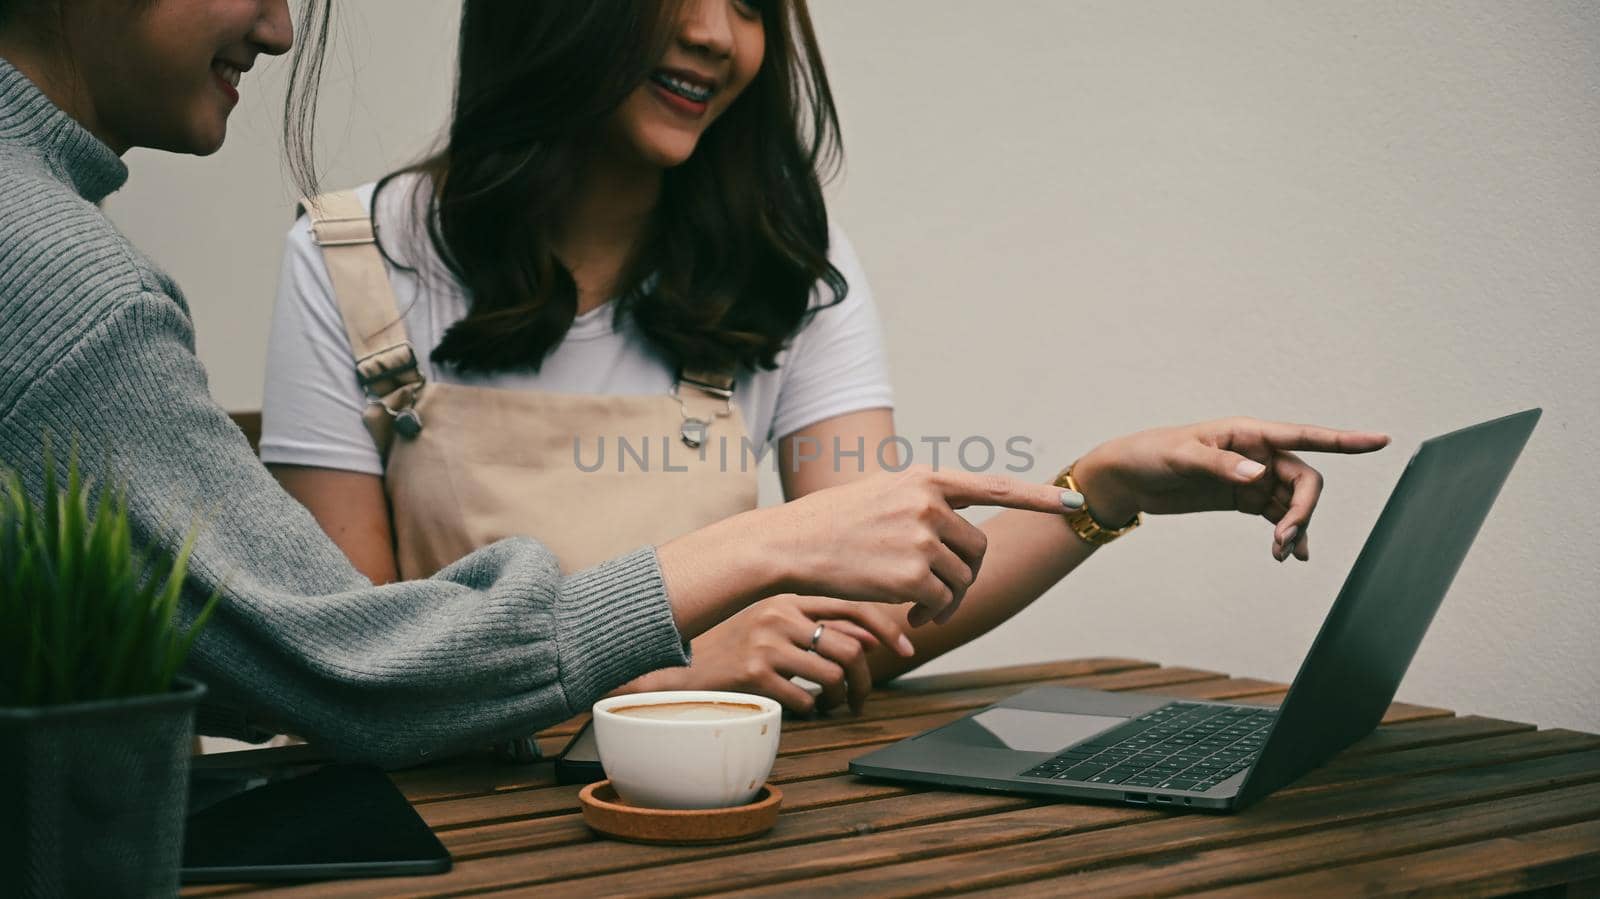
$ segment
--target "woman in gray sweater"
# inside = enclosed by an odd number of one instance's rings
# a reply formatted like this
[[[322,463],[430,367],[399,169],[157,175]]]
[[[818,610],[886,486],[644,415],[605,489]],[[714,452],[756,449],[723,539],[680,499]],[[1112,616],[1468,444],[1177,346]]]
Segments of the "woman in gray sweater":
[[[208,733],[298,732],[346,757],[399,765],[542,727],[582,711],[607,690],[649,670],[686,663],[684,641],[763,596],[788,592],[920,606],[919,619],[948,618],[975,577],[986,547],[984,535],[952,510],[975,502],[1049,513],[1084,504],[1080,494],[999,477],[924,471],[879,476],[724,521],[657,547],[645,547],[588,570],[563,576],[550,553],[534,541],[511,539],[483,548],[426,580],[375,587],[358,573],[306,512],[278,488],[208,391],[182,292],[107,221],[98,204],[128,177],[120,155],[135,145],[205,155],[220,147],[241,78],[261,54],[283,54],[292,44],[286,0],[0,1],[0,463],[18,471],[36,500],[42,487],[43,441],[73,442],[103,480],[126,483],[137,540],[149,547],[175,548],[198,522],[184,615],[215,590],[223,597],[187,668],[212,689],[199,726]],[[1383,445],[1383,437],[1306,428],[1281,441],[1229,448],[1196,429],[1169,429],[1142,436],[1125,469],[1105,472],[1121,507],[1186,511],[1252,502],[1287,534],[1310,516],[1321,480],[1284,450],[1299,448],[1363,451]],[[1234,448],[1259,457],[1248,477]],[[315,48],[295,65],[318,60]]]

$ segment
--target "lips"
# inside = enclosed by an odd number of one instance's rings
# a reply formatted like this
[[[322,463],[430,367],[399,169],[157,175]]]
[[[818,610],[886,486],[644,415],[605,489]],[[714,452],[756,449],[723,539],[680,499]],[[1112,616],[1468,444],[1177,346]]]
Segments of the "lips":
[[[235,102],[239,99],[238,89],[243,73],[249,67],[240,65],[221,59],[214,59],[210,67],[214,78],[225,95]]]
[[[716,92],[718,87],[717,82],[694,73],[675,69],[659,69],[651,74],[650,80],[665,91],[682,98],[692,103],[706,104]]]
[[[720,89],[717,81],[692,71],[660,67],[649,76],[652,93],[664,108],[686,122],[701,122],[708,113],[710,100]]]

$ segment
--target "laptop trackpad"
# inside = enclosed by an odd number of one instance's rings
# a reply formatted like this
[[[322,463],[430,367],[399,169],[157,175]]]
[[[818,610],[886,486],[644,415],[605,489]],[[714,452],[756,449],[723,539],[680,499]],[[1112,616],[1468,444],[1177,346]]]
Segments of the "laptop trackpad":
[[[954,723],[929,735],[936,739],[983,747],[1033,752],[1056,752],[1123,723],[1128,719],[1123,717],[1050,712],[1010,708],[993,708]]]

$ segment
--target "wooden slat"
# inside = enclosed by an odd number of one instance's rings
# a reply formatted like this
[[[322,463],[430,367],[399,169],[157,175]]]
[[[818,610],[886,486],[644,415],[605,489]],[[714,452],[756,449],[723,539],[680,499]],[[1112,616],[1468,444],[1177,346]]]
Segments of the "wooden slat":
[[[1440,744],[1534,730],[1534,725],[1473,716],[1428,719],[1382,726],[1346,750],[1345,755],[1391,751],[1427,745]]]
[[[1157,692],[1174,698],[1189,699],[1223,699],[1236,700],[1267,694],[1284,694],[1288,686],[1277,682],[1245,678],[1224,678],[1225,685],[1204,681],[1171,685],[1161,689],[1149,688],[1145,692]]]
[[[487,795],[498,792],[554,786],[559,785],[554,776],[553,765],[548,761],[530,764],[512,764],[494,759],[487,751],[445,761],[439,765],[390,773],[391,779],[406,797],[415,804],[476,795]]]
[[[1200,894],[1210,899],[1277,899],[1284,896],[1309,897],[1335,895],[1439,897],[1498,896],[1600,878],[1600,822],[1586,822],[1380,860],[1231,887]]]
[[[1069,677],[1111,673],[1126,670],[1158,667],[1155,662],[1111,657],[1101,658],[1059,660],[932,675],[902,677],[874,692],[886,694],[928,693],[1006,685],[1030,686],[1036,683]]]
[[[1395,724],[1407,722],[1450,717],[1454,715],[1453,710],[1418,705],[1402,702],[1392,702],[1381,721],[1382,724]]]
[[[417,806],[418,813],[429,826],[437,830],[479,825],[498,821],[534,818],[578,811],[578,786],[561,786],[554,788],[442,802]],[[841,775],[836,777],[800,781],[784,785],[784,808],[797,810],[818,805],[842,803],[888,795],[898,795],[909,791],[909,787],[864,781]]]
[[[1495,737],[1469,742],[1427,747],[1399,753],[1341,755],[1325,766],[1309,773],[1290,785],[1293,793],[1347,788],[1351,784],[1413,777],[1432,772],[1465,769],[1477,766],[1498,764],[1507,760],[1535,758],[1600,748],[1600,736],[1558,729]]]
[[[1382,724],[1392,724],[1425,719],[1449,717],[1455,713],[1446,709],[1423,706],[1400,702],[1393,702],[1382,720]],[[1238,702],[1242,704],[1272,706],[1280,705],[1287,691],[1239,697]]]
[[[1075,822],[1085,807],[1070,804],[1048,805],[978,819],[917,828],[912,834],[886,834],[830,843],[824,852],[807,846],[734,856],[715,864],[694,865],[586,879],[581,886],[603,894],[700,895],[757,884],[773,885],[739,892],[749,896],[827,891],[830,895],[911,896],[1017,882],[1177,852],[1193,852],[1219,845],[1291,835],[1324,826],[1328,820],[1354,821],[1388,818],[1600,780],[1600,750],[1459,771],[1331,793],[1279,794],[1241,816],[1176,815],[1141,821],[1137,827],[1110,827],[1085,833]]]
[[[1563,790],[1515,797],[1395,818],[1363,821],[1345,826],[1340,822],[1303,835],[1264,844],[1254,843],[1106,868],[1066,877],[1042,879],[977,894],[995,899],[1044,899],[1064,895],[1107,898],[1172,895],[1232,885],[1260,878],[1342,866],[1576,823],[1600,819],[1600,783]]]
[[[1032,801],[1012,796],[943,792],[932,792],[783,815],[772,832],[737,848],[744,852],[795,845],[812,845],[826,841],[979,816],[1038,804]],[[569,880],[576,886],[584,882],[575,878],[657,865],[669,865],[701,859],[712,860],[730,854],[727,846],[689,847],[648,846],[606,840],[547,849],[538,853],[538,871],[511,870],[510,859],[496,859],[485,865],[461,868],[468,878],[452,885],[476,888],[505,884],[508,874],[522,879],[523,885]]]

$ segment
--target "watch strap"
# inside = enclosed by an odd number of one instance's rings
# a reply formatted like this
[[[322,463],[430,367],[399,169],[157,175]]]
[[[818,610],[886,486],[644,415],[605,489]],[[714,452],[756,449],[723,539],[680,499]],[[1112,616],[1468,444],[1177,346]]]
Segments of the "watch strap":
[[[1064,513],[1065,519],[1076,535],[1085,542],[1093,546],[1101,546],[1113,541],[1137,528],[1142,522],[1142,514],[1138,513],[1127,524],[1115,528],[1107,527],[1096,520],[1091,511],[1088,497],[1085,493],[1085,503],[1081,508]],[[1083,492],[1073,477],[1071,465],[1061,472],[1053,483],[1056,486],[1082,494]]]

